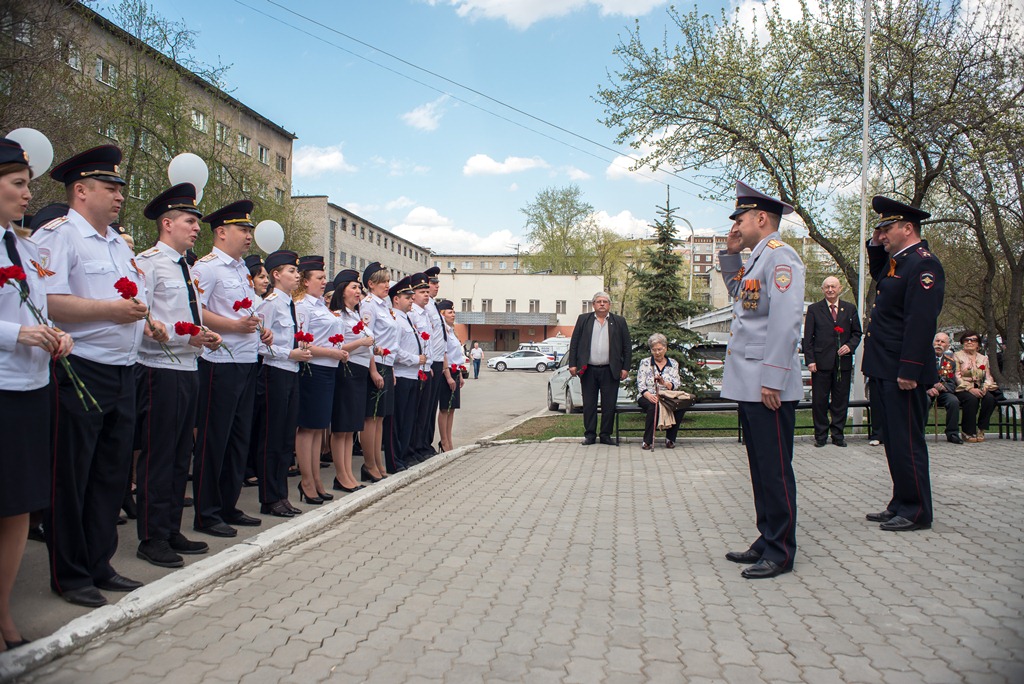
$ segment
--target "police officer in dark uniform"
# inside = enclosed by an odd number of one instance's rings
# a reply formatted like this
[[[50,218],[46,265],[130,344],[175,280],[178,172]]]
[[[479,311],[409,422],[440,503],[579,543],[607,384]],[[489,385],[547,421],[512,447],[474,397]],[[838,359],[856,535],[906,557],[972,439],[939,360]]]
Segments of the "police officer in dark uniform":
[[[873,210],[879,214],[879,221],[867,246],[871,276],[877,283],[876,298],[869,319],[862,370],[870,379],[872,396],[880,404],[877,416],[893,483],[893,497],[884,511],[866,515],[869,521],[881,523],[879,528],[890,531],[908,531],[931,528],[933,517],[925,426],[929,405],[927,390],[939,382],[932,343],[944,295],[944,272],[941,264],[921,238],[921,222],[930,217],[929,213],[883,196],[875,196],[872,201]]]

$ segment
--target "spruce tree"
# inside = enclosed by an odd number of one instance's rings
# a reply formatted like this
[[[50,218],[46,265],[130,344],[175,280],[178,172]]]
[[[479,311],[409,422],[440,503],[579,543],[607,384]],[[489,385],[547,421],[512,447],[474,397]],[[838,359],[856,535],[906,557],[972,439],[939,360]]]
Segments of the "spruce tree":
[[[668,341],[667,355],[679,363],[682,388],[691,393],[710,387],[708,371],[697,355],[687,352],[691,347],[701,342],[702,336],[684,326],[686,318],[704,313],[708,307],[684,297],[681,275],[683,257],[673,250],[677,242],[674,212],[667,194],[665,207],[657,207],[660,220],[655,223],[656,243],[644,250],[640,263],[630,266],[639,294],[637,307],[638,319],[631,327],[633,350],[633,381],[629,384],[635,393],[635,372],[642,359],[649,356],[648,339],[654,333],[664,334]]]

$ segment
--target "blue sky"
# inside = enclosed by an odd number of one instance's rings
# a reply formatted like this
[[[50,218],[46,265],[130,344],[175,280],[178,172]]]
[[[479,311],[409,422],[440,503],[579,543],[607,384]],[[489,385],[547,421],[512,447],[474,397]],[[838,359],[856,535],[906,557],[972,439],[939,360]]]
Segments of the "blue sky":
[[[657,0],[311,0],[149,0],[165,18],[183,20],[198,33],[197,59],[233,65],[226,76],[235,97],[298,136],[294,146],[293,194],[321,194],[377,224],[441,253],[506,253],[525,243],[524,217],[520,210],[544,188],[578,183],[604,223],[624,235],[642,236],[666,197],[664,184],[628,171],[628,161],[334,33],[334,29],[521,110],[627,154],[632,151],[613,142],[614,132],[599,123],[603,108],[592,99],[618,61],[611,51],[637,19],[647,40],[658,40],[665,29],[667,1]],[[673,177],[672,202],[700,233],[723,232],[728,226],[729,203],[701,200],[696,187]],[[320,27],[288,12],[285,7],[322,23]],[[720,2],[701,3],[701,9],[717,12]],[[109,16],[109,0],[97,8]],[[479,109],[498,113],[510,122]]]

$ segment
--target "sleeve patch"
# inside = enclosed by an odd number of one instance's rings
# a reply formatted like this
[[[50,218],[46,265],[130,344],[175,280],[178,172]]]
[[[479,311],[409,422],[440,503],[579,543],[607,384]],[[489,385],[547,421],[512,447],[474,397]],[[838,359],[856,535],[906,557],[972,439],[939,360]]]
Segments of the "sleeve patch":
[[[935,277],[933,273],[929,272],[925,272],[920,275],[920,283],[923,289],[928,290],[932,288],[935,284]]]
[[[790,287],[792,283],[792,266],[782,264],[775,267],[774,276],[774,282],[777,289],[781,292],[786,292]]]

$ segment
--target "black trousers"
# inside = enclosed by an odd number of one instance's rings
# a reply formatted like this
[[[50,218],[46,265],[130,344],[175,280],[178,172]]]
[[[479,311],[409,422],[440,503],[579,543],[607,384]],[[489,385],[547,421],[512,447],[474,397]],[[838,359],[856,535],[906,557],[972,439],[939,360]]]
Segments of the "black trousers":
[[[959,423],[960,409],[960,402],[955,393],[946,391],[941,393],[936,397],[932,401],[940,407],[945,409],[946,420],[945,431],[945,435],[958,435],[960,431]]]
[[[638,405],[644,410],[646,415],[643,442],[652,446],[656,423],[657,404],[648,400],[644,395],[638,396]],[[673,412],[676,422],[674,425],[666,430],[666,439],[670,441],[676,441],[679,428],[679,424],[685,412],[685,409],[680,409]]]
[[[288,468],[294,458],[299,399],[299,374],[264,364],[258,370],[253,423],[260,425],[254,432],[255,471],[259,480],[258,495],[261,504],[272,504],[287,498],[288,481]]]
[[[887,510],[918,524],[931,524],[933,518],[929,468],[929,459],[925,434],[925,423],[929,406],[926,388],[919,386],[913,390],[900,390],[895,380],[872,378],[872,393],[879,403],[879,410],[873,419],[879,424],[893,485],[893,494]]]
[[[417,416],[416,411],[417,402],[429,391],[428,384],[416,379],[397,377],[394,389],[394,414],[384,418],[383,429],[383,446],[386,470],[390,473],[399,472],[399,468],[408,466],[412,462],[408,460]]]
[[[435,388],[440,389],[436,381],[439,375],[443,379],[440,371],[436,371],[426,382],[416,381],[418,385],[422,384],[421,388],[417,387],[416,394],[414,425],[411,435],[407,453],[411,456],[415,456],[420,460],[428,458],[436,453],[432,447],[433,427],[436,415],[436,403]],[[443,366],[439,363],[430,365],[433,372],[433,366]],[[408,466],[412,459],[403,459]],[[435,407],[431,413],[432,402]]]
[[[797,502],[795,477],[792,465],[796,401],[787,401],[776,411],[772,411],[759,402],[739,402],[739,416],[747,452],[753,492],[757,528],[761,536],[749,547],[785,569],[793,566],[796,549]]]
[[[968,435],[974,435],[980,431],[985,432],[989,428],[991,417],[994,411],[997,400],[992,392],[986,392],[980,399],[967,391],[959,391],[955,393],[962,409],[962,431]]]
[[[50,562],[51,587],[59,593],[104,581],[116,574],[110,563],[118,544],[117,521],[129,474],[136,409],[134,367],[101,364],[72,355],[69,359],[71,365],[103,410],[86,412],[61,364],[56,364],[55,406],[53,413],[54,435],[52,507],[44,522]]]
[[[601,414],[600,437],[610,437],[614,427],[616,401],[619,383],[618,378],[613,378],[609,366],[596,366],[588,365],[580,377],[583,408],[584,436],[588,438],[594,438],[597,433],[597,419],[598,397],[600,397]]]
[[[136,469],[136,492],[138,509],[137,532],[140,541],[169,539],[172,534],[180,532],[182,512],[193,445],[193,428],[198,400],[199,377],[196,371],[174,370],[148,367],[138,364],[135,368],[140,444],[140,453]]]
[[[812,415],[815,440],[819,442],[825,442],[831,433],[832,441],[843,441],[844,433],[847,416],[851,383],[851,370],[842,370],[839,378],[837,378],[835,368],[831,370],[819,370],[812,374]]]
[[[193,469],[194,527],[198,529],[229,521],[241,513],[236,507],[239,496],[248,453],[255,397],[256,363],[213,363],[199,359],[200,387],[199,391],[198,420]]]

